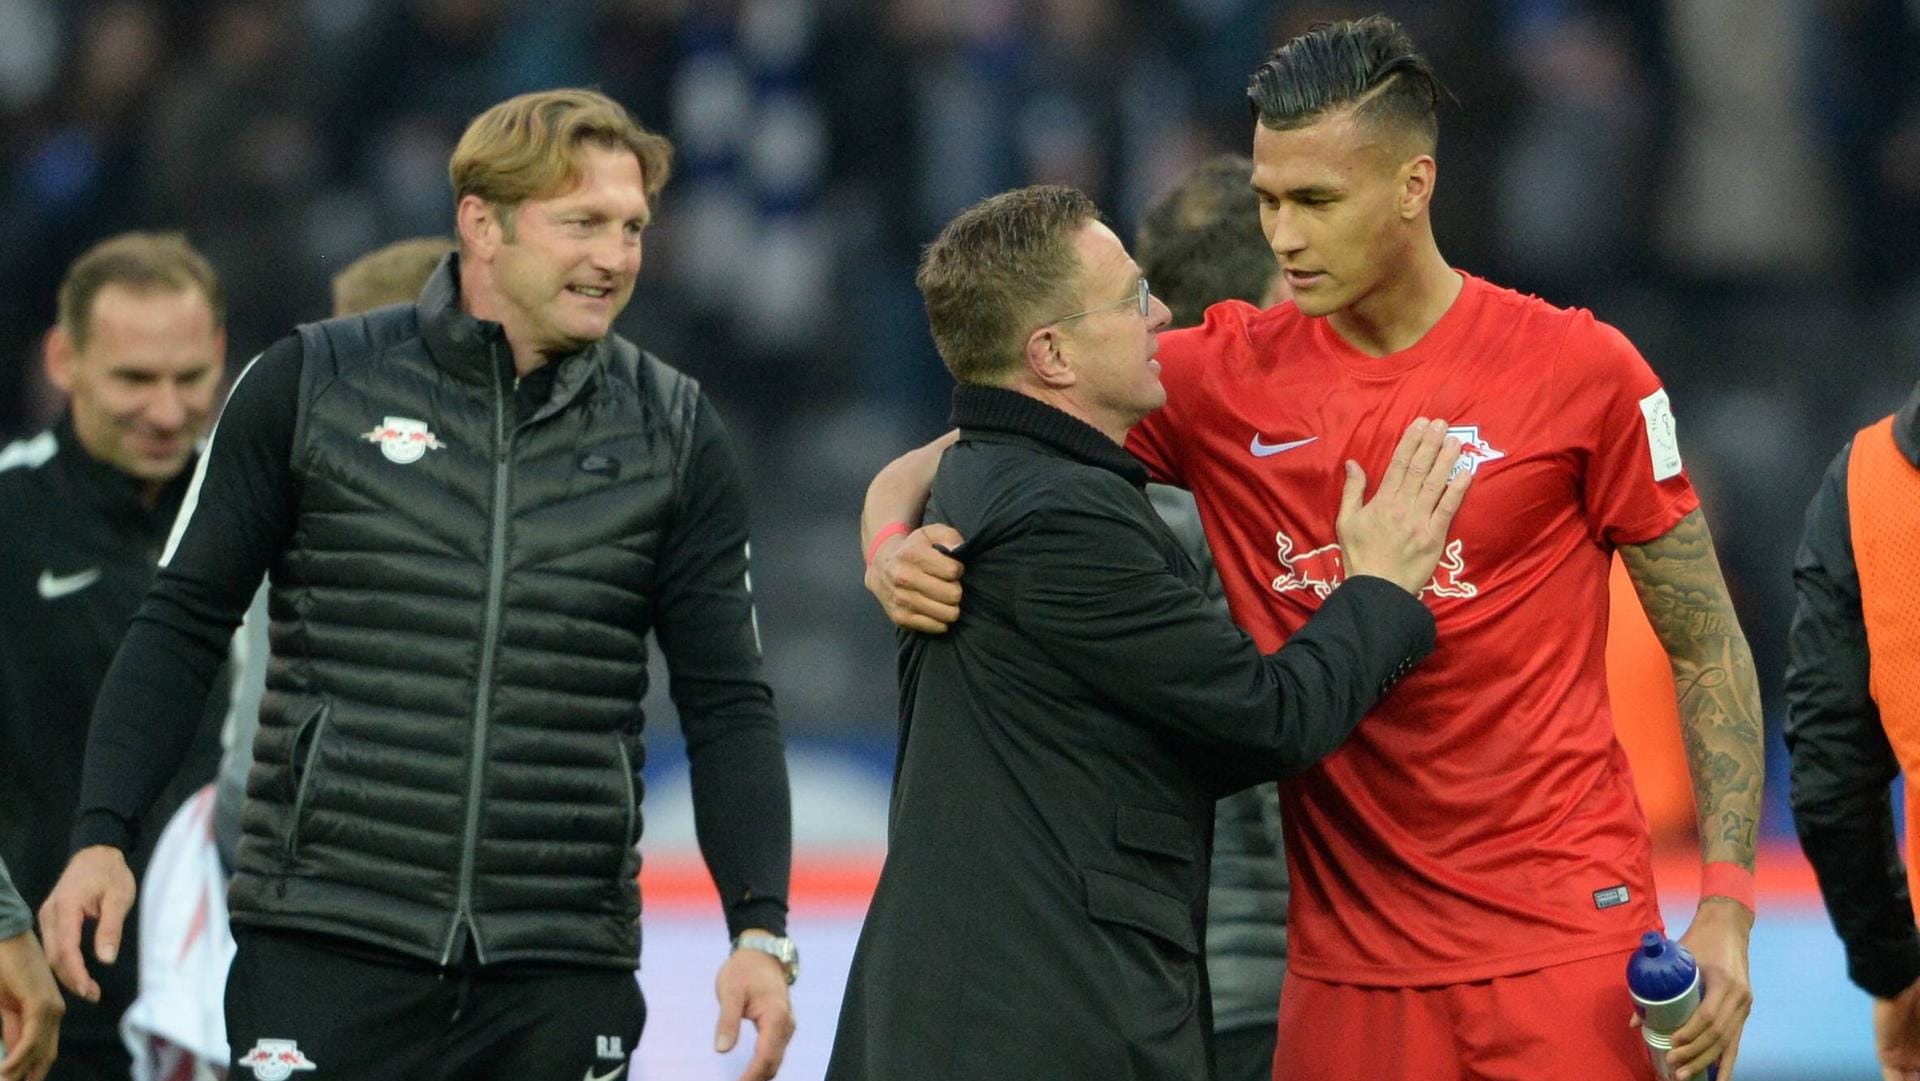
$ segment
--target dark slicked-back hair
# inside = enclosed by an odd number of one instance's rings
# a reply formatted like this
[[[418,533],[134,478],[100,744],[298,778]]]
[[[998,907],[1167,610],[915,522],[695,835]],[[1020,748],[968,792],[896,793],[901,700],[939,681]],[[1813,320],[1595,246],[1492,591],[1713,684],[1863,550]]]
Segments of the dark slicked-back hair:
[[[1285,131],[1308,126],[1336,110],[1354,107],[1359,118],[1375,125],[1397,127],[1419,137],[1428,151],[1438,144],[1437,107],[1440,88],[1429,63],[1400,24],[1381,14],[1361,19],[1320,24],[1276,49],[1253,74],[1247,92],[1255,120],[1271,129]]]
[[[1018,367],[1025,339],[1034,329],[1073,306],[1075,284],[1081,268],[1074,237],[1082,226],[1100,217],[1091,199],[1073,187],[1038,185],[1002,193],[972,205],[949,222],[923,254],[916,276],[937,350],[958,382],[973,384],[1002,384]]]
[[[1135,255],[1154,292],[1171,309],[1173,327],[1198,326],[1210,305],[1229,298],[1258,304],[1265,296],[1279,267],[1261,228],[1258,198],[1248,183],[1254,163],[1241,155],[1223,154],[1202,163],[1147,208],[1137,237]]]

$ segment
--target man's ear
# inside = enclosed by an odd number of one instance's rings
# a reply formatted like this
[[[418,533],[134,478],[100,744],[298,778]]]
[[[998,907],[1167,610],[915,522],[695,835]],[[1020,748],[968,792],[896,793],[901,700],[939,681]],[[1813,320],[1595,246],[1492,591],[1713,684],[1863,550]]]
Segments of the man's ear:
[[[49,382],[63,393],[71,395],[77,351],[70,337],[62,326],[56,325],[43,337],[43,369]]]
[[[1396,209],[1403,220],[1411,221],[1425,211],[1432,199],[1437,179],[1437,164],[1431,155],[1420,154],[1407,161],[1402,167],[1400,188]]]
[[[476,195],[469,194],[462,197],[456,209],[456,225],[462,249],[479,262],[488,262],[504,241],[504,225],[498,207]]]
[[[1062,335],[1056,325],[1047,325],[1034,330],[1025,342],[1023,360],[1028,370],[1040,386],[1055,389],[1070,387],[1077,381],[1077,376],[1062,350]]]

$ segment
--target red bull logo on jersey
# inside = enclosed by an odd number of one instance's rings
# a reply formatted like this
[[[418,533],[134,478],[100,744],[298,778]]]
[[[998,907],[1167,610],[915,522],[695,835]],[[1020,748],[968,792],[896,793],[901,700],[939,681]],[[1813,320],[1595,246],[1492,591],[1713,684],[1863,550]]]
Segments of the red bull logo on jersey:
[[[365,440],[379,445],[385,457],[398,464],[408,464],[419,460],[429,450],[442,450],[444,446],[428,428],[424,421],[404,417],[386,416],[381,424],[362,436]]]
[[[257,1041],[252,1050],[235,1062],[238,1067],[250,1067],[257,1081],[283,1081],[296,1071],[314,1071],[318,1067],[300,1051],[295,1040],[262,1038]]]
[[[1295,543],[1285,531],[1276,533],[1278,560],[1283,573],[1272,581],[1272,588],[1279,593],[1295,591],[1309,592],[1322,601],[1347,579],[1342,552],[1337,543],[1297,553]],[[1443,550],[1442,557],[1433,575],[1420,594],[1451,598],[1470,598],[1478,595],[1478,587],[1464,577],[1463,541],[1454,538]]]
[[[1506,457],[1506,453],[1495,448],[1481,436],[1477,425],[1451,426],[1447,434],[1459,440],[1461,445],[1461,455],[1453,468],[1449,480],[1464,473],[1477,473],[1477,469],[1483,464]]]

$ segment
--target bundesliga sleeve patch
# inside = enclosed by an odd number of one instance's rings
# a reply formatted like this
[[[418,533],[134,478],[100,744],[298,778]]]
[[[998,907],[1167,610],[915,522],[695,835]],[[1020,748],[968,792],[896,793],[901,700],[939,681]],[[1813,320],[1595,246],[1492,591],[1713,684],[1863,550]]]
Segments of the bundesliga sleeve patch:
[[[1623,884],[1614,886],[1594,892],[1592,896],[1596,909],[1603,910],[1628,903],[1630,899],[1630,894],[1627,886]]]
[[[1655,481],[1662,482],[1682,473],[1682,462],[1678,445],[1676,424],[1666,392],[1661,389],[1640,400],[1639,405],[1643,414]]]

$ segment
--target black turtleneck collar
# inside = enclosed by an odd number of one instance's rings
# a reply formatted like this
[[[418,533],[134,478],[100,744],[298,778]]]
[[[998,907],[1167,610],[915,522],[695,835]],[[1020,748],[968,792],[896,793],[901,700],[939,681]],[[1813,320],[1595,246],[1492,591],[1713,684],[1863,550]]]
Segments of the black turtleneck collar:
[[[954,389],[951,423],[964,431],[989,431],[1013,434],[1034,440],[1080,461],[1113,471],[1137,487],[1145,486],[1149,475],[1144,465],[1100,431],[1081,420],[1023,393],[995,387],[961,384]]]
[[[59,461],[67,476],[68,490],[93,505],[104,519],[120,528],[138,530],[169,529],[183,499],[194,469],[195,458],[190,455],[180,473],[163,484],[151,509],[145,503],[145,482],[94,456],[78,438],[70,410],[63,413],[54,428]]]
[[[450,252],[428,278],[416,303],[429,352],[439,365],[460,378],[486,385],[497,383],[514,385],[517,375],[510,346],[500,323],[478,319],[463,310],[460,303],[459,252]],[[553,381],[550,400],[563,403],[579,392],[599,369],[610,347],[604,338],[575,353],[544,365]]]

